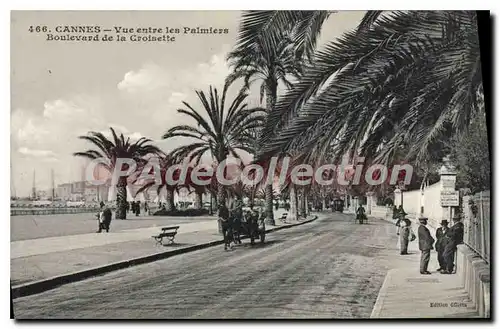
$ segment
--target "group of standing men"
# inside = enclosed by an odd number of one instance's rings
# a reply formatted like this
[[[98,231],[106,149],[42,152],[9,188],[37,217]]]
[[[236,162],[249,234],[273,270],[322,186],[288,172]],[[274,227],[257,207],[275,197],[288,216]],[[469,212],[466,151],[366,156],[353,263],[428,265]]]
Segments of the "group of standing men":
[[[439,266],[440,267],[436,270],[442,274],[452,274],[455,266],[454,262],[457,245],[463,243],[464,226],[458,215],[453,218],[453,225],[448,228],[448,220],[441,220],[441,227],[436,230],[436,241],[432,236],[427,226],[428,218],[424,217],[419,218],[418,236],[419,244],[419,250],[421,251],[420,270],[420,274],[432,274],[428,270],[428,266],[431,250],[436,249]],[[400,237],[400,255],[408,255],[408,246],[409,242],[415,240],[416,237],[411,228],[411,222],[403,212],[396,223],[398,227],[398,234]]]
[[[432,274],[427,270],[430,257],[430,253],[434,244],[436,251],[439,264],[437,271],[443,274],[452,274],[455,266],[454,262],[457,245],[463,243],[464,226],[458,215],[452,218],[453,223],[452,227],[448,227],[448,221],[444,219],[441,223],[441,227],[437,229],[436,234],[437,241],[432,237],[428,228],[426,227],[428,218],[423,217],[419,219],[420,225],[418,229],[419,244],[419,248],[421,252],[420,269],[420,274]]]

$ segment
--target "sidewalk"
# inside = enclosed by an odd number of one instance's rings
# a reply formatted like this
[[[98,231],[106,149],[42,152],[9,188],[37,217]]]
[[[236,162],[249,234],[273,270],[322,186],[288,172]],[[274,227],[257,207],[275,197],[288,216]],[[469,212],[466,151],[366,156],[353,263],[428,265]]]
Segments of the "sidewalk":
[[[119,231],[112,233],[95,233],[17,241],[11,242],[11,282],[14,286],[81,271],[123,261],[200,245],[222,240],[222,236],[218,232],[217,220],[211,220],[192,223],[178,224],[179,228],[174,244],[162,246],[157,244],[151,236],[159,233],[159,227],[153,227]],[[295,221],[285,224],[276,219],[276,226],[266,226],[267,230],[300,223]]]
[[[135,258],[188,247],[213,241],[221,240],[221,236],[217,232],[217,224],[214,220],[211,227],[205,223],[206,229],[193,232],[186,232],[183,226],[189,224],[181,224],[174,244],[164,246],[156,244],[156,242],[146,230],[142,231],[143,235],[139,236],[141,232],[127,233],[115,233],[121,241],[103,243],[102,237],[112,234],[100,234],[94,242],[85,234],[85,241],[90,245],[77,248],[48,251],[49,249],[56,250],[49,245],[40,253],[33,255],[28,255],[11,259],[11,284],[17,285],[81,271]],[[67,240],[73,240],[79,236],[69,236]],[[159,229],[157,227],[154,233],[158,233]]]
[[[468,299],[467,294],[461,284],[459,274],[445,275],[436,272],[438,265],[436,252],[432,250],[428,270],[433,274],[429,275],[420,275],[419,270],[420,252],[418,248],[418,238],[409,244],[409,255],[392,255],[390,261],[392,269],[388,271],[371,314],[371,318],[467,318],[479,316],[472,302]],[[412,228],[417,235],[418,224],[412,223]],[[429,227],[431,233],[435,238],[435,230]],[[386,220],[392,223],[392,219]]]
[[[84,248],[101,246],[111,244],[142,240],[146,237],[150,238],[155,235],[160,231],[160,227],[148,227],[146,228],[132,229],[106,233],[92,233],[64,236],[53,237],[16,241],[11,242],[11,259],[45,254]],[[170,226],[180,226],[179,233],[187,233],[203,231],[212,231],[217,232],[217,220],[208,220],[199,222],[167,225]]]

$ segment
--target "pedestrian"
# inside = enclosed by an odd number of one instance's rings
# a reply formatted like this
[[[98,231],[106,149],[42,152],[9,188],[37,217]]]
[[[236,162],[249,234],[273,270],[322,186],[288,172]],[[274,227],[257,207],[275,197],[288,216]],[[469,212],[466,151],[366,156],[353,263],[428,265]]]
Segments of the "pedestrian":
[[[404,210],[402,205],[399,205],[398,209],[397,210],[398,214],[398,218],[403,218],[408,215],[407,214]]]
[[[103,214],[104,205],[101,201],[100,207],[100,211],[97,213],[96,218],[97,216],[98,230],[96,232],[96,233],[100,233],[102,232]]]
[[[139,216],[140,214],[140,201],[137,201],[136,204],[136,213],[135,211],[136,216]]]
[[[126,212],[129,213],[131,206],[131,202],[127,202],[126,207]]]
[[[444,250],[448,239],[446,235],[449,229],[448,226],[448,221],[446,220],[442,220],[441,223],[441,227],[439,227],[436,231],[436,239],[435,248],[437,253],[437,257],[439,265],[438,272],[446,269],[446,264],[444,258]]]
[[[106,206],[105,205],[103,212],[102,211],[103,217],[103,229],[107,230],[105,231],[108,232],[109,232],[111,220],[112,220],[112,212],[110,208]]]
[[[429,229],[426,227],[428,219],[422,216],[419,220],[420,224],[418,229],[419,247],[421,252],[420,267],[420,274],[432,274],[428,270],[428,265],[430,258],[430,253],[433,248],[434,240],[430,233]]]
[[[110,224],[112,218],[112,214],[111,210],[108,206],[104,205],[103,206],[99,215],[99,228],[97,232],[97,233],[101,233],[103,229],[107,231],[105,232],[109,232]]]
[[[463,243],[464,225],[461,221],[459,215],[452,218],[453,224],[446,234],[447,239],[446,244],[444,248],[443,257],[445,262],[446,268],[439,273],[446,274],[452,274],[454,267],[454,261],[456,250],[458,245]]]
[[[233,206],[230,217],[233,217],[230,219],[233,238],[234,243],[242,244],[241,243],[241,239],[240,234],[242,225],[243,215],[243,205],[244,207],[243,201],[238,199]]]
[[[231,231],[230,233],[231,228],[230,221],[229,223],[230,217],[229,211],[228,209],[224,203],[223,203],[219,205],[218,213],[219,221],[221,222],[221,226],[223,235],[224,245],[224,250],[226,250],[230,247],[231,237],[230,238]]]
[[[136,205],[135,201],[131,201],[130,204],[130,209],[134,215],[135,212],[136,214]]]
[[[398,208],[394,205],[392,209],[392,217],[394,220],[398,220],[399,219],[399,215]]]
[[[411,226],[411,222],[409,219],[405,218],[400,221],[400,225],[398,234],[400,237],[400,254],[403,255],[408,255],[408,246],[409,242],[414,240],[414,234],[412,231]]]
[[[362,224],[364,220],[368,219],[367,218],[365,212],[365,210],[362,204],[361,203],[356,211],[356,219],[359,220],[360,224]]]

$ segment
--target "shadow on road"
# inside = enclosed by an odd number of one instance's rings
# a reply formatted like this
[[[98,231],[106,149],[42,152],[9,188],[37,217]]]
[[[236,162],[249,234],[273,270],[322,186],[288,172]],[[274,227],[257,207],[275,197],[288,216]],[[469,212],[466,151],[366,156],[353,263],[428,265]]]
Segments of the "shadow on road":
[[[242,244],[240,244],[234,245],[234,249],[243,249],[250,248],[254,249],[257,248],[259,249],[269,247],[274,245],[280,243],[284,242],[284,240],[280,240],[276,239],[277,240],[272,240],[266,241],[263,243],[259,242],[261,241],[256,241],[254,245],[253,245],[248,241],[249,242],[242,241]]]

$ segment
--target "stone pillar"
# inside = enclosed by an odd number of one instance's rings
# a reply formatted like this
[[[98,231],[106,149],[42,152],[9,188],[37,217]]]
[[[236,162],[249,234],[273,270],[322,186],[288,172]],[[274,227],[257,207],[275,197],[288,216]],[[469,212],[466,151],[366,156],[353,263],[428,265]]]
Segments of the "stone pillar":
[[[375,194],[374,192],[367,192],[366,195],[367,200],[366,211],[369,216],[372,212],[372,207],[376,205]]]
[[[394,192],[394,205],[398,207],[402,204],[401,203],[402,191],[398,188],[396,188]]]
[[[424,217],[425,209],[424,210],[425,200],[425,186],[422,186],[420,191],[419,198],[419,214],[417,214],[421,217]]]
[[[359,201],[358,197],[354,196],[352,199],[353,210],[355,213],[359,205]]]

